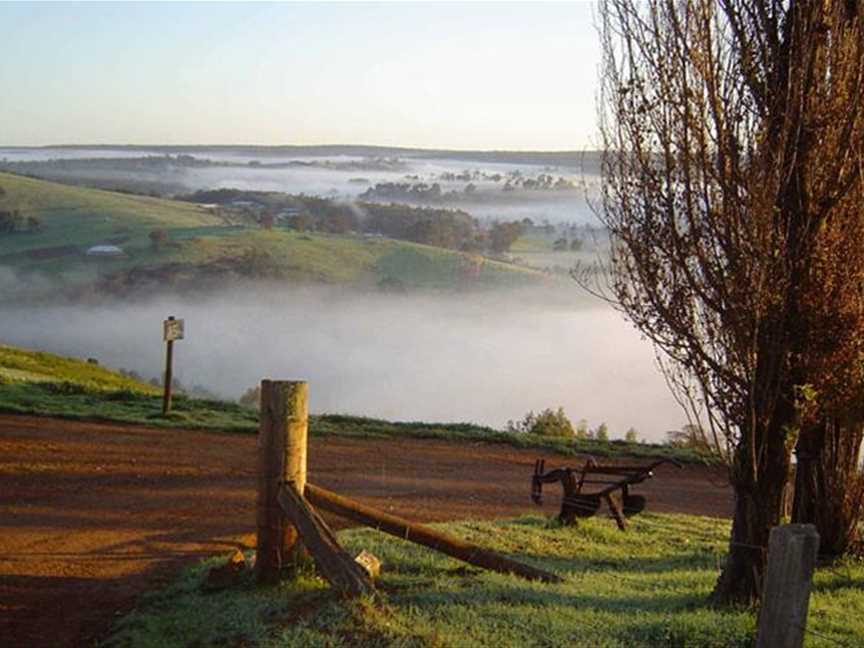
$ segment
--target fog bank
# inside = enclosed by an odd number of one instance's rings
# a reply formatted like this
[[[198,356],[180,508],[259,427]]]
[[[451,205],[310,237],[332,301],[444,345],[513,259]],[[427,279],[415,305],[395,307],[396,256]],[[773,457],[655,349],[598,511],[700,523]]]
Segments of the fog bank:
[[[0,307],[0,342],[85,358],[96,357],[103,365],[134,370],[149,378],[159,375],[164,361],[160,322],[170,314],[186,320],[186,339],[175,344],[175,373],[185,385],[202,385],[223,397],[234,399],[263,378],[309,380],[312,411],[359,414],[396,420],[469,421],[500,427],[530,411],[562,405],[574,423],[584,417],[592,428],[605,421],[614,439],[632,425],[649,440],[661,440],[664,432],[685,422],[655,365],[652,349],[619,315],[600,302],[572,291],[433,296],[360,294],[331,289],[245,287],[193,301],[180,297],[96,306]]]

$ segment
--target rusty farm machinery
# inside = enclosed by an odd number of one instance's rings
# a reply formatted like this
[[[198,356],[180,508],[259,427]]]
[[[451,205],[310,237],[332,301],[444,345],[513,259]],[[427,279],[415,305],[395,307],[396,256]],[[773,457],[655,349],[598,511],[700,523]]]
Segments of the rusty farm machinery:
[[[601,465],[593,457],[589,457],[582,468],[562,467],[545,472],[545,459],[538,459],[535,463],[531,496],[533,502],[539,505],[543,502],[542,485],[560,482],[563,489],[561,508],[558,518],[563,525],[573,524],[577,518],[587,518],[596,514],[604,501],[620,530],[626,530],[626,518],[642,511],[646,505],[646,497],[629,492],[631,487],[653,477],[653,471],[659,466],[667,463],[681,469],[681,464],[675,460],[664,458],[647,465]]]

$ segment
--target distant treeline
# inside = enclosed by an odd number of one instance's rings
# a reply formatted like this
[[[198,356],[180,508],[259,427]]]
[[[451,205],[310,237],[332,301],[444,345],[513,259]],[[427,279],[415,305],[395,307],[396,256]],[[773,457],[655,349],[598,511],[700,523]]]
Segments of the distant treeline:
[[[94,188],[128,194],[161,197],[180,192],[188,191],[188,187],[177,179],[187,168],[195,167],[199,168],[218,164],[186,156],[170,158],[152,156],[144,158],[99,158],[81,160],[71,159],[56,159],[40,161],[14,162],[0,159],[0,171],[34,179],[52,181],[75,186]]]
[[[464,161],[563,166],[579,169],[587,173],[599,170],[601,153],[597,151],[481,151],[347,145],[291,145],[269,146],[217,145],[176,145],[158,146],[136,145],[62,145],[41,148],[43,150],[132,151],[146,154],[153,153],[200,155],[218,153],[240,155],[252,157],[323,156],[398,157],[420,159],[443,159]],[[8,150],[40,150],[40,148],[17,147],[7,147]]]
[[[522,221],[495,223],[485,227],[464,210],[423,207],[401,204],[382,204],[366,202],[347,203],[313,196],[231,189],[201,190],[175,199],[191,202],[218,205],[226,218],[252,220],[266,228],[281,226],[301,231],[313,231],[340,234],[355,232],[382,236],[456,250],[505,252],[522,233],[525,225]]]
[[[5,170],[24,174],[29,173],[36,173],[47,170],[82,171],[103,170],[133,172],[146,171],[170,171],[179,168],[203,168],[215,166],[240,166],[189,155],[181,154],[176,156],[166,155],[154,155],[134,157],[68,158],[56,158],[41,160],[32,160],[20,161],[0,160],[0,165]]]
[[[439,183],[413,182],[384,182],[376,184],[358,196],[362,200],[404,200],[412,202],[434,203],[473,200],[478,188],[473,182],[469,182],[461,191],[452,190],[444,191]],[[445,173],[440,176],[445,181],[463,181],[467,179],[489,180],[493,182],[504,182],[501,188],[505,193],[519,189],[534,191],[555,191],[576,189],[575,183],[563,177],[543,173],[533,178],[523,176],[520,172],[516,171],[506,175],[498,174],[489,175],[478,172],[465,172],[461,174]]]

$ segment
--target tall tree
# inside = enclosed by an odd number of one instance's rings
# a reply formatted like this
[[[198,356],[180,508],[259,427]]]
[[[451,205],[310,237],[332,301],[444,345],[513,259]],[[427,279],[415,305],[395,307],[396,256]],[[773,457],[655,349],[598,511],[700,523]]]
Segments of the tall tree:
[[[611,232],[612,299],[658,349],[671,385],[696,418],[703,417],[714,443],[728,459],[736,505],[728,558],[712,597],[719,602],[750,602],[758,598],[770,528],[779,522],[782,495],[790,469],[790,455],[811,400],[817,421],[833,407],[838,415],[853,416],[852,402],[862,402],[860,335],[864,319],[860,301],[864,246],[860,244],[862,210],[848,208],[861,193],[862,127],[861,15],[856,1],[815,0],[601,0],[600,8],[603,53],[601,127],[604,140],[602,209],[600,215]],[[844,359],[845,389],[829,369],[830,361],[846,350],[853,353]],[[838,322],[827,316],[833,308],[844,315]],[[844,292],[857,287],[851,300]]]

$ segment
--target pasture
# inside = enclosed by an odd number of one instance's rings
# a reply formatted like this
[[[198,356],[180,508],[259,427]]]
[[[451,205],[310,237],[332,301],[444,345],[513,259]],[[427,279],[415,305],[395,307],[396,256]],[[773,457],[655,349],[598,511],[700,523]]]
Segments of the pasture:
[[[714,609],[706,604],[727,544],[729,525],[725,520],[700,516],[650,513],[636,518],[627,534],[619,533],[608,520],[594,518],[581,522],[579,528],[561,528],[536,515],[505,521],[471,521],[439,525],[445,530],[508,555],[530,558],[532,564],[566,576],[561,585],[538,584],[468,568],[456,561],[370,530],[346,530],[339,535],[349,552],[370,551],[382,560],[382,576],[377,585],[384,603],[362,600],[346,604],[335,599],[326,585],[309,571],[297,580],[266,590],[257,589],[250,577],[231,591],[202,593],[207,570],[221,562],[214,559],[187,570],[174,584],[143,599],[141,607],[119,623],[109,646],[187,645],[189,640],[208,646],[229,642],[272,647],[343,646],[497,646],[652,647],[660,646],[751,647],[756,622],[752,609]],[[864,598],[860,590],[864,567],[851,563],[818,572],[810,609],[808,646],[858,645],[864,633]]]
[[[25,217],[38,218],[38,229],[0,234],[0,265],[19,273],[19,279],[10,288],[11,294],[49,297],[61,292],[89,291],[126,296],[137,289],[198,291],[239,279],[266,280],[304,284],[324,283],[393,290],[482,288],[533,285],[543,280],[543,275],[535,270],[435,247],[354,233],[338,235],[318,232],[300,232],[279,227],[265,229],[252,225],[229,225],[211,211],[195,204],[65,185],[0,172],[0,210],[18,210]],[[120,257],[96,258],[85,255],[91,245],[118,244],[124,253]],[[156,246],[150,236],[155,229],[164,232],[164,239]]]

